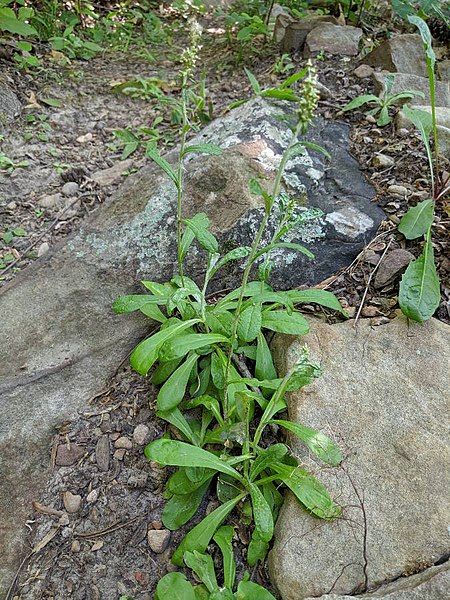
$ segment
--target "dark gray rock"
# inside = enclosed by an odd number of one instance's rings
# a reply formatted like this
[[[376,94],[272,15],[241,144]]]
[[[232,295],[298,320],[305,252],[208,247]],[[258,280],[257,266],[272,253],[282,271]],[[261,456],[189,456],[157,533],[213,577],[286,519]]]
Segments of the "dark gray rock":
[[[21,103],[13,90],[0,79],[0,132],[21,113],[22,107]]]
[[[419,34],[398,34],[385,41],[379,46],[364,58],[364,63],[392,72],[399,72],[423,77],[427,76],[425,59],[422,40]]]
[[[312,459],[303,445],[291,436],[288,443],[297,456],[316,474],[343,508],[343,517],[330,522],[321,521],[306,512],[292,495],[288,493],[277,522],[275,540],[269,562],[271,575],[284,600],[300,600],[332,593],[343,596],[378,590],[380,596],[401,600],[445,598],[438,592],[435,597],[424,589],[400,591],[381,593],[381,586],[398,579],[399,587],[409,579],[405,575],[417,573],[448,558],[450,549],[448,530],[450,512],[447,500],[450,481],[448,466],[450,451],[448,427],[450,374],[449,363],[450,326],[432,318],[424,326],[409,326],[404,317],[398,317],[383,326],[373,327],[370,319],[359,321],[356,330],[353,321],[333,325],[314,319],[310,334],[299,339],[277,336],[274,347],[281,374],[292,367],[305,343],[309,347],[311,358],[323,367],[323,375],[306,389],[288,395],[289,416],[295,421],[323,431],[338,441],[346,458],[339,468],[327,468]]]
[[[2,511],[0,539],[0,554],[7,557],[0,567],[4,587],[20,560],[25,520],[47,474],[50,438],[54,427],[77,416],[77,412],[96,393],[101,390],[131,349],[148,330],[148,321],[142,316],[115,316],[110,307],[116,297],[139,289],[136,281],[141,278],[163,281],[170,278],[175,269],[174,187],[156,167],[148,166],[127,179],[111,199],[85,222],[78,233],[62,244],[54,247],[0,291],[0,309],[2,316],[2,343],[0,353],[0,392],[2,417],[0,425],[0,504]],[[309,138],[321,144],[333,155],[330,163],[320,154],[302,156],[290,161],[284,183],[286,194],[300,199],[308,195],[308,206],[302,206],[303,199],[295,210],[302,219],[290,235],[291,240],[303,243],[316,253],[316,261],[305,261],[303,256],[287,251],[275,255],[274,285],[281,287],[318,282],[352,261],[374,234],[384,214],[373,202],[374,190],[364,179],[355,160],[348,154],[349,138],[347,125],[318,120]],[[270,105],[258,99],[248,103],[207,127],[196,137],[196,142],[210,141],[221,145],[226,150],[221,157],[193,157],[187,164],[185,215],[191,215],[201,210],[210,215],[214,230],[228,249],[239,243],[249,243],[262,216],[260,200],[248,191],[248,177],[261,176],[270,186],[283,148],[290,136],[289,127],[277,117],[288,112],[284,104]],[[194,247],[187,260],[187,271],[198,277],[204,266],[202,253]],[[242,268],[241,264],[214,283],[217,288],[236,283]],[[324,216],[314,221],[303,220],[320,208]]]

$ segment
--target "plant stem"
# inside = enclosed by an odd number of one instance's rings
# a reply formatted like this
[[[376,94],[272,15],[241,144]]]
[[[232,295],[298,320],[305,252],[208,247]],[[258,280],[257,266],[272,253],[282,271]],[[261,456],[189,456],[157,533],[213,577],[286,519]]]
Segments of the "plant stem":
[[[187,111],[185,91],[187,83],[187,77],[185,73],[183,73],[182,82],[182,128],[180,146],[178,158],[177,183],[177,250],[178,272],[180,276],[183,287],[184,285],[183,260],[181,242],[183,233],[182,220],[183,188],[183,158],[186,142],[187,133],[189,129],[189,125],[187,115]]]

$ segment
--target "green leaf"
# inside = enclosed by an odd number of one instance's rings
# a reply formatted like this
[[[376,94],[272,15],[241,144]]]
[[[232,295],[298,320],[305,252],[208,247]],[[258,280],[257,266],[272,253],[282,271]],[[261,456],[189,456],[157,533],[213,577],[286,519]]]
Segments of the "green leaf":
[[[277,378],[277,373],[273,361],[271,353],[264,335],[259,331],[257,338],[256,361],[255,370],[255,374],[258,379],[267,379],[269,380]]]
[[[260,489],[254,484],[250,484],[250,492],[253,509],[253,514],[255,522],[255,527],[261,539],[268,543],[273,537],[274,524],[271,510]]]
[[[415,206],[410,208],[400,221],[398,229],[406,238],[410,240],[418,238],[425,234],[432,224],[434,216],[434,204],[433,200],[429,199],[421,202]]]
[[[62,102],[58,99],[52,98],[43,98],[39,99],[45,104],[52,107],[60,107],[62,106]]]
[[[384,106],[381,110],[378,118],[376,123],[379,127],[383,127],[390,123],[392,119],[391,118],[389,114],[388,107]]]
[[[185,564],[191,569],[192,569],[197,576],[205,585],[210,593],[219,590],[215,574],[214,565],[211,555],[202,554],[195,550],[191,552],[186,550],[183,557]]]
[[[193,586],[188,582],[184,574],[177,572],[172,572],[167,574],[158,582],[157,591],[158,599],[163,600],[169,599],[172,600],[196,600]]]
[[[283,89],[269,88],[261,92],[261,96],[265,98],[272,98],[280,100],[288,101],[293,102],[299,102],[299,96],[291,89]]]
[[[320,431],[290,421],[280,420],[274,420],[273,422],[293,433],[322,461],[333,466],[337,466],[341,463],[343,458],[340,449],[333,441]]]
[[[209,226],[209,219],[204,215],[205,218],[201,224],[199,219],[186,219],[182,221],[192,232],[202,248],[211,253],[217,253],[219,249],[218,242],[214,235],[205,227],[204,223],[208,222]]]
[[[433,40],[429,29],[427,23],[423,19],[416,15],[408,15],[408,21],[413,24],[418,28],[426,51],[427,57],[431,64],[434,70],[436,60],[436,56],[432,47],[432,42]]]
[[[380,99],[376,96],[372,94],[362,95],[350,101],[347,105],[343,107],[342,111],[344,112],[358,108],[365,104],[374,102],[378,104],[380,103]]]
[[[161,362],[155,369],[153,373],[151,378],[151,382],[156,385],[160,385],[164,383],[176,369],[179,365],[182,359],[180,358],[165,362]]]
[[[335,504],[331,498],[326,488],[314,477],[301,468],[283,464],[279,462],[275,462],[271,465],[271,469],[281,480],[295,495],[298,499],[311,513],[320,518],[325,519],[330,519],[338,516],[342,513],[340,507]]]
[[[217,343],[224,343],[229,344],[230,340],[226,337],[222,335],[213,333],[208,334],[204,333],[191,333],[171,339],[169,342],[164,345],[161,354],[161,359],[166,360],[170,360],[181,357],[188,353],[189,351],[198,349]]]
[[[159,153],[154,142],[148,142],[146,149],[146,155],[154,161],[169,177],[175,184],[178,188],[179,183],[177,174],[172,167]]]
[[[261,305],[257,303],[254,303],[244,310],[242,312],[239,316],[237,327],[237,333],[239,338],[244,341],[249,342],[253,341],[257,336],[261,329],[262,319]]]
[[[250,481],[254,482],[258,475],[270,467],[271,464],[276,461],[280,461],[287,454],[288,450],[287,445],[280,443],[278,443],[260,451],[258,455],[251,465],[250,472]]]
[[[150,303],[145,303],[139,310],[146,316],[151,319],[164,324],[167,320],[166,316],[162,312],[156,304]]]
[[[288,249],[303,253],[310,259],[314,259],[314,254],[310,252],[307,248],[301,245],[296,243],[284,242],[277,242],[269,245],[263,248],[255,255],[255,259],[268,252],[272,250],[277,248],[281,248]]]
[[[204,552],[209,544],[211,539],[218,528],[244,495],[240,495],[220,506],[208,515],[186,535],[172,556],[172,562],[176,565],[181,566],[184,552],[196,550],[200,552]]]
[[[251,71],[246,68],[244,68],[244,70],[250,82],[252,89],[255,94],[255,95],[259,95],[261,91],[261,87],[255,76]]]
[[[189,409],[194,408],[202,404],[208,411],[212,412],[217,421],[221,424],[223,423],[223,419],[221,415],[219,403],[217,399],[209,395],[201,395],[189,401],[185,408]]]
[[[184,259],[195,237],[192,228],[186,228],[183,234],[180,247],[181,249],[181,258]],[[207,229],[209,225],[209,219],[205,213],[198,213],[190,219],[191,224],[194,223],[198,227],[203,229]]]
[[[409,264],[400,282],[399,301],[400,307],[403,313],[409,318],[417,322],[422,323],[430,318],[438,308],[440,301],[440,284],[434,261],[434,254],[429,230],[426,243],[420,256]]]
[[[172,531],[178,529],[192,518],[197,511],[210,484],[211,475],[208,480],[187,494],[180,495],[176,494],[172,496],[165,505],[163,510],[161,519],[165,527]]]
[[[193,367],[199,357],[196,353],[192,353],[187,358],[175,371],[164,384],[159,391],[157,398],[157,404],[158,410],[167,411],[176,407],[183,399],[186,391],[186,387]]]
[[[159,439],[147,445],[144,452],[148,460],[152,460],[164,465],[191,467],[204,467],[225,473],[237,479],[242,480],[241,475],[231,466],[210,452],[183,442],[167,439]]]
[[[225,336],[231,337],[232,333],[234,318],[230,312],[226,310],[221,310],[216,307],[207,307],[206,316],[205,320],[207,325],[213,334],[214,333],[221,334]]]
[[[262,540],[256,529],[255,529],[252,534],[248,547],[247,554],[247,562],[250,567],[255,566],[258,561],[263,561],[265,558],[269,549],[269,543]]]
[[[112,305],[113,311],[117,314],[125,314],[139,310],[140,310],[147,305],[154,304],[163,304],[166,302],[160,297],[154,296],[147,294],[141,295],[134,295],[122,296],[116,299]]]
[[[233,527],[226,525],[219,528],[214,535],[213,539],[217,544],[221,551],[223,559],[224,581],[225,587],[231,590],[233,589],[236,575],[236,565],[235,563],[232,542],[234,531]]]
[[[213,382],[215,386],[218,390],[222,390],[225,388],[226,380],[226,364],[218,354],[214,352],[211,356],[211,375]]]
[[[274,596],[267,590],[260,585],[255,583],[251,581],[241,581],[238,586],[236,594],[236,600],[276,600]]]
[[[18,19],[12,9],[4,7],[5,8],[0,8],[0,31],[7,31],[13,34],[24,36],[37,36],[38,34],[35,28],[30,25],[24,21]]]
[[[211,271],[211,277],[221,268],[227,264],[232,261],[237,260],[244,258],[250,254],[251,248],[249,247],[239,247],[227,253],[224,257],[219,260]]]
[[[211,480],[215,473],[215,471],[204,469],[202,478],[198,481],[193,481],[188,477],[186,468],[180,468],[167,480],[166,488],[171,494],[182,495],[186,495],[192,493],[205,483]]]
[[[285,80],[281,83],[279,87],[282,89],[284,89],[291,86],[298,81],[306,76],[308,70],[306,67],[295,73],[291,75]]]
[[[291,314],[285,311],[266,311],[268,310],[262,312],[262,327],[274,331],[281,333],[285,333],[293,335],[305,335],[309,330],[309,324],[303,315],[298,312],[294,312]]]
[[[193,432],[188,422],[184,416],[178,408],[173,408],[172,410],[164,411],[157,411],[157,416],[162,419],[168,422],[178,429],[191,443],[195,445],[199,445],[199,440],[197,434]]]
[[[307,290],[290,290],[286,292],[289,297],[294,304],[313,303],[335,310],[345,315],[346,315],[345,311],[336,296],[332,293],[324,290],[316,289],[311,289]]]
[[[131,367],[142,375],[146,375],[151,367],[158,358],[158,354],[161,347],[164,343],[180,333],[184,330],[199,322],[199,319],[190,319],[192,320],[171,325],[161,330],[157,333],[142,341],[133,351],[130,358]]]
[[[184,148],[183,157],[190,153],[205,154],[218,156],[222,154],[222,149],[218,146],[214,144],[205,143],[203,144],[191,145]]]

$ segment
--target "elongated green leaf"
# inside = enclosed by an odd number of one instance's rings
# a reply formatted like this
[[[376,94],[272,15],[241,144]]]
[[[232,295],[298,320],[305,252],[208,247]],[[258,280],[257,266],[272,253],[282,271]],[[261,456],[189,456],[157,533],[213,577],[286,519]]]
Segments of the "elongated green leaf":
[[[338,311],[345,315],[346,315],[345,311],[336,296],[332,293],[324,290],[316,289],[311,289],[307,290],[290,290],[286,292],[289,297],[294,304],[313,303]]]
[[[146,149],[146,155],[154,161],[169,177],[175,184],[177,186],[179,185],[178,180],[177,174],[172,167],[159,153],[154,142],[148,142]]]
[[[287,79],[278,86],[282,89],[284,89],[291,86],[299,80],[304,78],[309,70],[306,67],[295,73],[286,78]]]
[[[260,85],[255,76],[251,71],[246,68],[244,68],[244,70],[250,82],[252,89],[255,94],[255,95],[259,95],[261,91],[261,89]]]
[[[144,304],[139,310],[147,317],[160,323],[164,323],[167,321],[167,317],[162,313],[157,304]]]
[[[320,154],[323,154],[326,158],[331,159],[332,157],[331,155],[326,149],[319,145],[310,141],[302,140],[300,144],[306,148],[314,151]]]
[[[190,153],[203,154],[213,155],[217,156],[222,154],[222,149],[218,146],[214,144],[205,143],[201,144],[191,145],[185,147],[184,151],[183,156],[185,156]]]
[[[250,470],[250,481],[253,482],[260,473],[269,468],[272,463],[276,461],[280,461],[287,454],[288,450],[287,445],[280,443],[271,446],[261,451],[257,457],[252,463]]]
[[[242,480],[241,475],[232,467],[210,452],[183,442],[167,439],[159,439],[147,445],[144,452],[148,460],[153,460],[163,465],[190,467],[204,467],[225,473],[237,479]]]
[[[206,323],[212,333],[216,333],[221,334],[225,336],[231,337],[233,326],[234,317],[230,312],[226,310],[222,310],[215,307],[212,309],[207,308],[206,315]]]
[[[347,105],[343,107],[342,111],[344,112],[358,108],[365,104],[373,102],[379,104],[381,100],[376,96],[372,94],[368,94],[366,95],[362,95],[350,101]]]
[[[176,370],[163,385],[160,390],[157,397],[157,404],[158,410],[167,411],[176,407],[183,399],[186,391],[186,387],[193,367],[199,357],[196,353],[192,353],[187,358]]]
[[[181,249],[181,258],[184,259],[195,237],[194,233],[192,229],[187,227],[184,232],[182,238],[180,247]],[[198,227],[203,229],[207,229],[209,225],[209,219],[205,213],[198,213],[190,219],[191,224],[194,223]]]
[[[194,571],[194,572],[207,588],[210,594],[219,589],[215,575],[214,564],[211,555],[202,554],[195,550],[191,552],[187,550],[184,554],[184,561],[187,566]]]
[[[165,300],[160,297],[147,294],[141,295],[134,295],[122,296],[116,299],[112,305],[113,311],[117,314],[125,314],[139,310],[142,310],[143,307],[150,304],[165,304]]]
[[[200,552],[204,552],[209,544],[211,539],[218,528],[240,500],[242,498],[242,494],[220,506],[208,515],[186,535],[176,550],[172,557],[172,562],[176,565],[181,566],[184,552],[196,550]]]
[[[277,373],[273,363],[272,355],[269,348],[266,340],[263,334],[259,331],[257,338],[256,361],[255,370],[255,374],[258,379],[267,379],[269,380],[277,378]]]
[[[0,9],[0,31],[7,31],[13,34],[24,36],[37,36],[38,34],[35,28],[30,25],[23,20],[18,19],[12,9],[5,7]]]
[[[199,445],[199,439],[197,434],[193,431],[185,417],[177,407],[173,408],[173,409],[165,411],[157,411],[157,416],[162,419],[168,422],[177,428],[191,443],[195,445]]]
[[[262,320],[261,305],[257,303],[254,303],[244,310],[240,314],[237,326],[237,334],[240,339],[247,342],[253,341],[257,336],[261,329]]]
[[[165,505],[163,510],[161,519],[165,527],[173,531],[178,529],[187,522],[195,515],[210,484],[211,476],[209,479],[199,486],[188,493],[181,495],[176,494],[172,496]]]
[[[151,380],[154,385],[159,385],[163,384],[176,369],[180,364],[182,359],[178,358],[171,361],[161,362],[155,369],[152,375]]]
[[[434,204],[433,200],[429,199],[421,202],[415,206],[410,208],[400,221],[398,229],[407,239],[411,240],[423,236],[428,230],[433,222],[434,214]]]
[[[319,458],[326,463],[335,466],[339,465],[342,461],[342,454],[339,448],[331,439],[321,432],[316,430],[291,421],[279,420],[272,421],[293,433]]]
[[[219,528],[212,538],[217,544],[221,551],[223,559],[224,581],[224,586],[230,590],[233,590],[236,574],[236,565],[235,563],[232,542],[234,531],[233,527],[225,525]]]
[[[230,340],[224,336],[219,334],[213,334],[191,333],[174,338],[164,345],[161,352],[161,359],[166,360],[170,360],[181,357],[188,353],[189,351],[198,349],[217,343],[225,343],[229,344]]]
[[[214,384],[218,390],[222,390],[225,388],[226,380],[226,362],[223,361],[221,356],[214,352],[213,352],[211,356],[211,376]]]
[[[167,574],[158,582],[157,591],[158,600],[183,600],[196,600],[196,597],[193,586],[187,581],[185,575],[179,572],[172,572]]]
[[[423,250],[420,256],[409,264],[400,282],[399,300],[400,308],[405,315],[414,321],[422,323],[430,318],[438,308],[440,301],[440,284],[435,265],[433,248],[429,234]]]
[[[193,233],[202,248],[211,253],[218,253],[218,244],[217,240],[211,232],[204,225],[200,223],[198,219],[186,219],[182,221]],[[207,219],[206,215],[203,216]],[[209,224],[209,218],[208,220],[208,226]],[[204,222],[206,221],[204,218]]]
[[[133,350],[130,359],[131,366],[141,375],[146,375],[151,367],[157,359],[160,348],[169,339],[179,334],[184,330],[199,322],[199,319],[190,319],[192,320],[171,325],[159,331],[159,332],[144,340]]]
[[[314,259],[314,254],[310,252],[307,248],[301,245],[296,243],[284,242],[277,242],[269,245],[263,248],[256,254],[255,259],[266,253],[272,250],[277,248],[281,248],[288,249],[303,253],[310,259]]]
[[[226,254],[218,261],[214,267],[211,272],[211,277],[221,268],[227,264],[232,261],[241,259],[246,257],[250,253],[251,249],[250,247],[239,247],[230,251]]]
[[[191,400],[186,406],[187,409],[194,408],[200,405],[202,405],[208,410],[212,412],[217,421],[221,424],[223,423],[223,419],[221,415],[219,403],[217,399],[209,395],[201,395]]]
[[[297,102],[299,100],[299,96],[291,89],[285,89],[269,88],[261,92],[261,96],[265,98],[271,98],[293,102]]]
[[[420,17],[416,15],[408,15],[408,21],[412,24],[416,25],[418,29],[422,39],[425,49],[428,58],[434,70],[436,60],[436,56],[432,47],[432,38],[431,33],[426,22]]]
[[[238,589],[235,595],[236,600],[276,600],[274,596],[267,590],[260,585],[251,581],[241,581],[238,586]]]
[[[309,332],[309,324],[303,315],[297,311],[290,314],[285,311],[263,311],[262,316],[262,327],[268,329],[281,333],[285,333],[293,335],[303,335]]]
[[[187,468],[181,467],[169,478],[166,485],[166,489],[172,494],[183,495],[192,493],[205,483],[211,480],[215,473],[215,471],[207,469],[203,469],[203,477],[199,481],[193,482],[187,475]]]
[[[247,562],[250,567],[255,566],[258,561],[263,561],[265,558],[269,549],[269,543],[262,540],[257,530],[254,529],[248,546],[247,555]]]
[[[267,543],[272,539],[274,527],[272,513],[269,506],[260,489],[254,484],[250,484],[250,493],[253,509],[253,515],[255,522],[255,527],[261,539]]]
[[[323,519],[330,519],[339,516],[341,512],[341,508],[334,503],[325,487],[314,477],[301,468],[283,464],[279,462],[276,462],[271,465],[271,470],[278,475],[281,480],[295,495],[302,504],[312,513],[316,516]]]

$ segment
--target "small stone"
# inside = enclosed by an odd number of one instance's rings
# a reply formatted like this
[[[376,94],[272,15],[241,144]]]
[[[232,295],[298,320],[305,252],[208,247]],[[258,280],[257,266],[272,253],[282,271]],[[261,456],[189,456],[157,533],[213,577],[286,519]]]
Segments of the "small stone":
[[[87,133],[78,137],[76,140],[78,143],[82,144],[90,142],[93,138],[93,134],[90,132]]]
[[[380,153],[375,155],[372,160],[372,165],[376,167],[390,167],[395,165],[395,163],[394,159],[389,156]]]
[[[109,467],[110,459],[110,447],[109,440],[107,435],[102,435],[98,440],[96,446],[95,454],[96,460],[98,466],[101,471],[108,471]]]
[[[374,67],[380,67],[390,72],[398,72],[402,74],[412,74],[425,77],[427,76],[426,65],[423,55],[423,44],[420,35],[415,34],[403,34],[395,35],[383,42],[375,49],[364,58],[365,62]]]
[[[7,204],[6,207],[9,210],[15,210],[17,207],[17,203],[13,201]]]
[[[162,553],[168,546],[170,539],[171,534],[169,530],[165,529],[159,530],[149,530],[147,534],[148,543],[152,551],[158,554]]]
[[[124,449],[117,449],[114,453],[113,458],[119,460],[123,460],[124,456],[125,456],[126,450]]]
[[[361,313],[363,317],[374,317],[378,315],[379,315],[379,311],[376,307],[372,306],[366,306],[362,309]]]
[[[371,66],[364,64],[360,64],[353,72],[355,76],[361,79],[366,78],[371,76],[374,70]]]
[[[37,253],[37,256],[40,257],[47,253],[50,247],[49,243],[48,242],[44,242],[39,245]]]
[[[99,550],[104,546],[104,542],[102,540],[98,540],[96,541],[95,541],[91,548],[91,551],[94,552]]]
[[[379,261],[380,257],[381,256],[371,249],[367,249],[364,251],[363,258],[364,262],[375,266]]]
[[[98,489],[94,489],[87,495],[86,499],[87,503],[92,503],[97,501],[99,496],[99,492]]]
[[[66,196],[70,197],[76,195],[79,189],[79,187],[78,183],[72,181],[66,182],[62,188],[62,193]]]
[[[71,546],[71,550],[73,553],[77,553],[80,552],[81,548],[81,545],[79,541],[75,539],[72,543]]]
[[[124,172],[130,169],[133,163],[133,159],[128,159],[117,163],[110,168],[97,171],[92,174],[91,179],[101,186],[106,186],[111,185],[116,182],[120,180]]]
[[[135,472],[132,472],[127,481],[128,485],[133,488],[142,488],[146,485],[148,478],[148,473],[145,471],[139,471],[135,470]]]
[[[128,438],[124,436],[120,436],[114,443],[115,448],[130,450],[133,446],[132,441]]]
[[[62,444],[58,445],[57,450],[55,462],[57,466],[69,466],[74,464],[79,461],[84,454],[83,448],[72,442],[69,446],[66,444]]]
[[[405,187],[401,185],[396,185],[394,184],[389,186],[387,190],[389,194],[403,198],[405,198],[408,193],[408,189]]]
[[[147,426],[143,424],[138,424],[134,430],[133,434],[133,438],[134,442],[138,445],[144,445],[146,442],[150,431],[148,427]]]
[[[81,495],[73,494],[69,491],[65,491],[63,494],[63,503],[65,508],[68,513],[76,513],[79,509],[81,505],[81,499],[82,501]]]
[[[372,115],[366,115],[365,118],[366,122],[370,123],[371,124],[376,124],[376,120],[374,116]],[[372,142],[371,138],[369,143]]]
[[[38,201],[39,206],[40,206],[44,208],[55,208],[62,204],[62,196],[59,192],[55,194],[42,196]]]
[[[409,264],[415,258],[413,254],[406,250],[402,249],[395,249],[387,254],[381,263],[375,275],[374,282],[374,287],[378,289],[383,287],[395,280],[406,268]]]
[[[155,520],[151,522],[151,527],[156,530],[161,530],[163,527],[163,523],[160,521]]]

